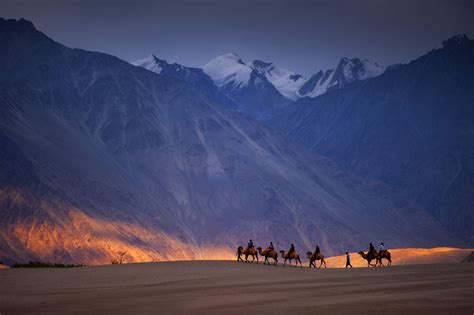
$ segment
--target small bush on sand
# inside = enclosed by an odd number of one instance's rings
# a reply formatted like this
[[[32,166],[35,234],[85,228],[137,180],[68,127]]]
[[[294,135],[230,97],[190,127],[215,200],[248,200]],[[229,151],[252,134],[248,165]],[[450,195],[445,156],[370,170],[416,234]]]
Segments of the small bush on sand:
[[[118,259],[116,260],[118,260],[118,264],[122,264],[124,262],[125,258],[126,254],[127,256],[127,251],[121,251],[117,252]]]

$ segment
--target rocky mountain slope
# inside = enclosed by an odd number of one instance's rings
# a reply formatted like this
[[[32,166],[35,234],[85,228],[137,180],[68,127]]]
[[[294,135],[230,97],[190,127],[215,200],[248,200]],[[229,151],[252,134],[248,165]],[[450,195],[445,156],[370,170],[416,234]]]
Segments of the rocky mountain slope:
[[[151,55],[146,58],[132,62],[133,65],[141,67],[159,74],[169,76],[183,81],[198,89],[201,93],[205,94],[213,100],[220,103],[226,104],[235,108],[235,104],[227,97],[222,93],[220,93],[218,88],[210,77],[200,68],[188,67],[175,63],[171,64],[164,60],[160,59],[154,55]]]
[[[260,245],[271,241],[283,249],[293,242],[302,252],[318,243],[329,254],[358,249],[370,241],[383,240],[391,246],[411,246],[458,245],[463,242],[448,233],[421,208],[399,197],[381,182],[364,180],[341,171],[329,160],[296,147],[254,121],[216,102],[186,82],[140,68],[109,55],[65,47],[35,29],[31,22],[0,19],[0,257],[5,262],[35,260],[84,263],[109,263],[119,251],[127,251],[128,261],[216,258],[229,253],[250,238]]]
[[[384,74],[375,78],[355,83],[343,89],[330,92],[313,99],[303,99],[285,110],[269,124],[295,141],[316,152],[329,157],[345,170],[361,176],[383,181],[403,193],[405,198],[413,200],[423,208],[427,209],[441,224],[472,245],[474,241],[474,213],[472,209],[474,205],[474,106],[474,42],[462,34],[446,40],[441,48],[433,50],[408,64],[389,68]]]

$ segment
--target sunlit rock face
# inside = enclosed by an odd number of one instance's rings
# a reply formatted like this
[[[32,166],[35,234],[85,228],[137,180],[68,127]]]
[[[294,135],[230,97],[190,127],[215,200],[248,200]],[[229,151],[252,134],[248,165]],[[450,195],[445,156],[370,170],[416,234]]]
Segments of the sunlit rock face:
[[[0,19],[0,260],[8,262],[38,259],[46,261],[85,263],[110,263],[118,251],[127,251],[127,261],[220,258],[228,258],[251,237],[260,246],[272,241],[282,250],[294,242],[301,252],[320,244],[328,254],[360,249],[360,245],[381,239],[394,246],[428,246],[459,243],[422,209],[393,194],[383,183],[366,181],[342,172],[328,159],[308,153],[279,137],[256,122],[215,102],[185,82],[131,65],[112,56],[64,47],[35,29],[31,22]]]
[[[388,68],[382,75],[315,98],[301,100],[286,109],[268,123],[291,139],[316,153],[327,156],[345,170],[364,177],[383,181],[402,193],[404,199],[411,199],[431,214],[454,235],[474,246],[474,193],[473,188],[474,158],[474,41],[461,34],[445,41],[442,46],[407,64]]]

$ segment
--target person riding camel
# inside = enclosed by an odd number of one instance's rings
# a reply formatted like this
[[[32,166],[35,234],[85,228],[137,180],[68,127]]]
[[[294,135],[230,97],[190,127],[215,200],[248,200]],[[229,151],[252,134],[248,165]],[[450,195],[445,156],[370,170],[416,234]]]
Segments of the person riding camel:
[[[288,255],[293,252],[295,252],[295,248],[294,244],[291,244],[290,250],[288,251]]]
[[[315,254],[320,254],[321,250],[320,252],[320,249],[318,245],[316,247]]]
[[[385,247],[383,242],[381,243],[380,244],[379,248],[380,252],[381,252],[385,251]]]
[[[254,246],[252,239],[250,239],[248,245],[248,249],[255,247]]]
[[[270,242],[269,248],[270,250],[274,250],[274,246],[272,242]]]
[[[376,252],[375,248],[372,243],[370,243],[369,248],[368,255],[367,253],[368,257],[374,257],[376,256]]]
[[[375,252],[375,249],[372,243],[370,243],[369,248],[369,253]]]

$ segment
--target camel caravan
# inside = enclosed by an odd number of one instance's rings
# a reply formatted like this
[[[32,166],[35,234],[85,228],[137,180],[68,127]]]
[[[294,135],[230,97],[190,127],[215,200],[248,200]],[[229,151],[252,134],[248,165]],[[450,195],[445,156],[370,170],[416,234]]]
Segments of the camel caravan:
[[[278,265],[278,253],[275,249],[271,241],[270,244],[266,249],[262,249],[262,247],[255,247],[252,240],[250,240],[246,248],[239,246],[237,250],[237,261],[249,263],[256,261],[257,265],[259,261],[259,255],[264,257],[264,264],[276,266]],[[376,251],[372,243],[370,243],[368,252],[361,251],[357,253],[368,263],[368,267],[387,266],[391,266],[391,255],[382,242],[380,245],[379,251]],[[300,256],[296,250],[294,244],[291,244],[290,248],[287,253],[285,250],[280,250],[280,256],[284,261],[282,266],[286,266],[287,260],[291,268],[293,260],[295,262],[294,267],[298,266],[302,267]],[[306,256],[309,261],[309,267],[320,268],[324,265],[325,269],[327,267],[324,255],[321,252],[319,246],[316,246],[315,252],[307,251]],[[346,252],[346,268],[351,267],[350,256],[348,252]],[[383,265],[382,258],[388,261],[387,265]],[[317,267],[317,261],[321,261],[319,267]],[[370,263],[375,260],[375,265]]]

